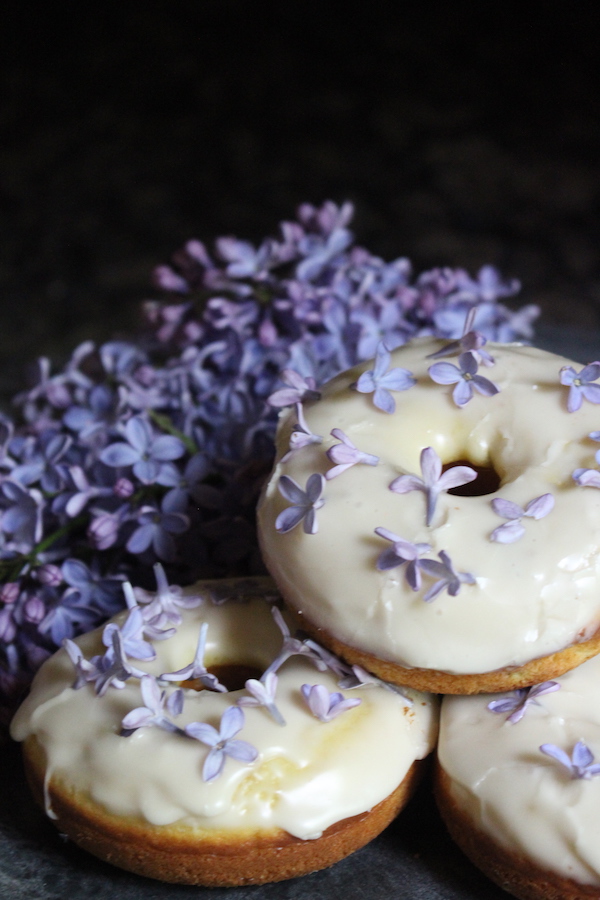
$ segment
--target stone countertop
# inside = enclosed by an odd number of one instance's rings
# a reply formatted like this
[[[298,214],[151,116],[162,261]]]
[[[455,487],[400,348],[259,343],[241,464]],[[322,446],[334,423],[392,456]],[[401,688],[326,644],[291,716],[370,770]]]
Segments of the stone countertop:
[[[357,205],[354,226],[359,242],[384,257],[409,256],[417,271],[436,265],[463,266],[473,272],[489,261],[523,282],[522,302],[539,302],[545,323],[595,330],[599,325],[600,277],[600,120],[593,90],[598,10],[594,4],[537,4],[496,6],[491,27],[484,7],[475,2],[429,3],[404,11],[348,5],[338,20],[318,3],[244,3],[239,0],[187,0],[124,5],[109,0],[94,9],[58,1],[30,15],[25,6],[11,0],[7,21],[0,119],[8,137],[0,153],[0,185],[4,200],[0,214],[2,325],[0,332],[0,393],[6,396],[22,384],[24,363],[44,353],[59,361],[83,338],[102,339],[133,328],[141,300],[157,294],[150,285],[150,271],[192,236],[209,242],[222,233],[257,241],[292,215],[299,202],[350,199]]]

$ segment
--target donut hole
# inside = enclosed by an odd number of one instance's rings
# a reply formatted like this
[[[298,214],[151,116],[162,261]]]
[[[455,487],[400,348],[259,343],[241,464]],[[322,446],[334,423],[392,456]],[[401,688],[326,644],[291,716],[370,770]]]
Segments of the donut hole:
[[[453,495],[467,497],[473,497],[486,495],[494,493],[499,489],[501,481],[500,475],[496,471],[493,466],[489,465],[484,466],[475,464],[467,459],[460,459],[443,465],[442,470],[444,472],[456,466],[468,466],[477,472],[477,477],[473,481],[458,487],[449,489],[448,493]]]
[[[208,672],[216,677],[220,683],[224,685],[229,692],[243,689],[248,679],[260,679],[263,671],[252,665],[241,663],[224,663],[222,664],[216,664],[208,667]],[[200,680],[194,679],[182,683],[182,687],[191,688],[199,691],[205,689]]]

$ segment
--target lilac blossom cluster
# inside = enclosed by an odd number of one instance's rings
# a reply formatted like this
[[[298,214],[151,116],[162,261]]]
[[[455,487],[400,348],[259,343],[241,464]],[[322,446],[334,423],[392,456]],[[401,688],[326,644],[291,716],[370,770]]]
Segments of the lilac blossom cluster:
[[[198,577],[260,572],[253,512],[262,482],[271,465],[277,411],[265,400],[287,382],[280,373],[293,369],[309,391],[344,369],[373,356],[382,339],[391,350],[417,335],[434,334],[455,340],[462,336],[467,315],[489,340],[529,339],[538,309],[530,306],[514,312],[498,301],[519,291],[518,282],[504,283],[492,267],[484,266],[475,279],[462,269],[437,268],[415,277],[406,258],[386,262],[356,244],[349,228],[353,205],[327,202],[321,208],[302,204],[295,221],[282,222],[279,238],[264,240],[258,247],[230,236],[217,239],[213,253],[197,240],[190,240],[171,263],[155,269],[155,285],[168,296],[145,304],[146,328],[132,339],[79,345],[63,368],[53,372],[49,360],[40,360],[36,385],[15,398],[16,414],[0,416],[0,704],[6,717],[40,663],[64,640],[95,626],[123,605],[121,581],[146,584],[153,563],[163,561],[172,580],[186,584]],[[379,391],[387,401],[385,377]],[[289,388],[300,393],[298,377]]]

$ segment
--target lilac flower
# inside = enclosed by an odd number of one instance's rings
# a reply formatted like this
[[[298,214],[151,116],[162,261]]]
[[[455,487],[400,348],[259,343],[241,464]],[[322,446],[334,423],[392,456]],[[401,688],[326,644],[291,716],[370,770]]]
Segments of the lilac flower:
[[[358,665],[353,665],[350,672],[343,677],[338,684],[342,689],[349,690],[364,686],[373,685],[397,694],[401,696],[406,706],[410,708],[414,705],[414,701],[405,695],[401,686],[382,680]]]
[[[121,690],[124,686],[129,677],[142,678],[145,673],[130,664],[126,656],[123,645],[123,640],[120,630],[117,628],[110,633],[111,645],[103,657],[92,658],[98,669],[98,674],[95,680],[95,689],[98,696],[102,696],[111,685]]]
[[[277,676],[274,672],[270,672],[260,680],[252,679],[245,680],[245,688],[251,696],[247,697],[241,697],[238,701],[238,705],[244,707],[264,707],[278,724],[284,726],[286,723],[275,703],[275,698],[278,680]]]
[[[332,446],[326,452],[327,457],[336,464],[334,467],[326,472],[325,477],[328,481],[337,476],[356,464],[365,464],[371,466],[376,466],[379,461],[379,457],[365,452],[358,449],[354,443],[340,429],[334,428],[331,432],[332,436],[341,442]]]
[[[577,468],[572,474],[573,480],[575,480],[578,485],[600,488],[600,470]]]
[[[161,690],[154,676],[148,674],[141,677],[140,684],[142,696],[145,706],[134,708],[122,719],[122,728],[127,732],[131,732],[141,727],[156,726],[171,732],[177,732],[181,730],[173,723],[169,717],[177,717],[183,709],[184,695],[180,687],[168,695],[165,690]]]
[[[540,751],[553,758],[566,768],[573,779],[584,779],[588,780],[595,776],[600,775],[600,764],[594,762],[594,756],[591,751],[583,741],[579,741],[575,744],[571,758],[567,753],[557,746],[553,744],[544,744],[539,747]]]
[[[65,474],[58,464],[60,460],[67,452],[73,440],[67,435],[59,434],[49,429],[42,433],[33,445],[29,445],[22,462],[14,467],[11,472],[11,478],[26,486],[39,483],[43,491],[53,494],[59,491],[65,482]]]
[[[442,463],[440,458],[432,447],[422,449],[420,456],[421,478],[415,475],[405,475],[397,477],[390,485],[390,490],[402,494],[415,490],[422,491],[426,497],[426,525],[431,525],[437,501],[439,494],[461,486],[475,480],[478,472],[467,466],[453,466],[442,473]]]
[[[131,535],[126,545],[129,553],[140,554],[147,550],[151,547],[158,558],[169,562],[174,560],[176,556],[176,544],[173,536],[183,534],[189,527],[189,517],[179,511],[172,511],[165,496],[162,501],[160,510],[154,506],[144,506],[139,510],[138,519],[138,526]]]
[[[400,367],[389,369],[391,358],[391,353],[381,341],[377,349],[374,368],[362,373],[354,386],[356,390],[362,393],[373,393],[373,403],[379,409],[391,415],[395,410],[395,401],[390,392],[395,391],[405,391],[415,385],[416,381],[412,373],[405,369]]]
[[[255,762],[259,752],[250,743],[240,740],[235,740],[234,736],[242,730],[244,723],[244,713],[238,706],[231,706],[226,709],[221,719],[220,727],[218,731],[210,724],[197,722],[190,723],[185,728],[186,734],[205,744],[211,748],[206,758],[203,766],[202,777],[205,782],[213,781],[220,775],[223,769],[226,756],[248,763]]]
[[[103,630],[102,639],[104,645],[108,647],[112,646],[113,634],[115,630],[120,631],[123,649],[128,656],[140,660],[151,660],[156,658],[156,652],[150,643],[144,640],[144,618],[140,608],[136,607],[130,610],[124,624],[120,627],[114,622],[107,625]]]
[[[490,502],[495,513],[509,520],[509,521],[498,527],[491,533],[490,540],[506,544],[518,541],[525,534],[525,529],[521,522],[522,517],[528,517],[538,520],[549,514],[554,507],[555,501],[552,493],[546,493],[530,501],[524,509],[515,503],[501,498],[496,498]]]
[[[374,530],[379,536],[392,542],[393,546],[382,551],[377,559],[376,566],[378,570],[383,571],[408,563],[405,572],[405,578],[410,587],[415,591],[419,590],[421,586],[421,577],[419,569],[421,564],[420,557],[431,549],[430,545],[426,543],[419,543],[415,544],[405,540],[387,529],[379,527]]]
[[[324,489],[325,481],[324,477],[318,473],[314,473],[308,478],[305,491],[290,477],[285,475],[281,476],[278,483],[279,489],[283,496],[293,504],[281,512],[276,519],[275,528],[282,533],[287,533],[304,520],[303,530],[307,534],[315,534],[318,530],[315,512],[324,505],[325,500],[321,495]]]
[[[18,483],[7,479],[1,485],[2,492],[11,505],[5,510],[0,521],[0,526],[3,532],[11,535],[15,541],[30,548],[41,539],[42,531],[42,513],[44,505],[43,495],[35,488],[28,489]]]
[[[528,706],[532,704],[539,705],[537,697],[545,694],[554,692],[560,689],[561,685],[555,681],[546,681],[542,683],[531,687],[518,689],[513,692],[511,696],[494,700],[488,703],[487,707],[490,711],[500,714],[509,713],[506,720],[512,724],[519,722],[523,717]]]
[[[498,386],[482,376],[477,374],[478,363],[473,351],[468,351],[460,354],[457,366],[446,362],[436,363],[428,369],[429,375],[436,383],[445,385],[456,384],[452,394],[455,404],[459,407],[464,407],[472,398],[474,389],[485,396],[493,396],[499,392]]]
[[[452,341],[434,353],[429,354],[427,358],[438,359],[462,354],[463,352],[472,351],[478,362],[482,363],[487,366],[494,365],[494,360],[488,352],[482,349],[487,342],[487,338],[479,331],[472,330],[472,328],[477,311],[477,307],[472,306],[466,316],[463,334],[460,339]]]
[[[101,676],[101,671],[98,667],[97,662],[102,657],[96,657],[91,660],[87,660],[84,656],[79,645],[69,638],[64,638],[62,645],[67,653],[76,671],[76,678],[71,689],[78,690],[86,684],[95,680]]]
[[[462,584],[473,584],[477,581],[471,573],[464,572],[458,573],[454,568],[450,558],[444,550],[438,554],[440,561],[427,559],[420,562],[420,568],[425,574],[439,579],[427,592],[422,599],[426,602],[430,602],[445,589],[451,596],[455,596],[459,593]]]
[[[206,689],[218,692],[227,692],[227,688],[219,682],[217,677],[211,674],[204,665],[204,656],[206,645],[206,639],[208,628],[208,623],[204,622],[201,627],[198,642],[193,661],[182,669],[176,671],[171,673],[161,674],[161,680],[182,682],[187,681],[199,681]]]
[[[278,389],[267,398],[267,402],[271,407],[280,408],[300,403],[306,401],[314,401],[320,399],[321,394],[316,389],[316,383],[314,378],[310,377],[305,378],[293,369],[287,368],[281,372],[280,378],[289,387]]]
[[[297,417],[298,421],[293,427],[290,437],[290,449],[281,459],[282,462],[287,461],[296,451],[312,444],[317,444],[322,442],[322,436],[312,433],[305,419],[301,402],[296,404]]]
[[[141,602],[149,604],[144,608],[144,616],[147,621],[153,621],[157,616],[175,625],[181,625],[182,619],[178,609],[189,609],[196,608],[202,604],[203,600],[201,595],[196,593],[184,593],[181,587],[169,584],[163,567],[159,562],[152,567],[156,581],[156,592],[154,593],[138,589],[136,593],[136,599],[139,598]]]
[[[593,384],[600,376],[600,362],[596,361],[583,367],[578,374],[572,366],[562,367],[560,371],[560,383],[570,388],[567,401],[567,408],[569,412],[575,412],[580,408],[584,399],[595,404],[600,403],[600,384]]]
[[[312,714],[322,722],[328,722],[349,709],[358,706],[361,702],[361,698],[344,698],[342,694],[338,692],[330,693],[324,685],[320,684],[310,685],[304,683],[301,687],[301,692]]]
[[[269,675],[277,671],[287,659],[295,655],[300,655],[309,658],[321,672],[328,668],[328,662],[325,658],[323,648],[314,642],[296,636],[292,636],[280,610],[276,606],[272,606],[271,611],[274,619],[283,637],[283,643],[281,651],[268,667],[260,678],[265,683]]]
[[[133,416],[125,425],[125,435],[128,443],[118,442],[109,445],[101,451],[100,458],[107,466],[120,467],[132,466],[134,474],[144,484],[155,483],[165,462],[180,458],[185,452],[185,447],[181,440],[171,435],[163,435],[155,436],[148,422],[140,416]]]

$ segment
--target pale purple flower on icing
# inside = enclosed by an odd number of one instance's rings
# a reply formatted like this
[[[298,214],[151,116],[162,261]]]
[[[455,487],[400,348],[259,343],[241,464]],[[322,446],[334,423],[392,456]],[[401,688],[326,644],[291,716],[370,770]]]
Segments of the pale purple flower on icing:
[[[403,699],[408,707],[413,707],[413,700],[406,696],[400,686],[380,679],[359,665],[353,665],[349,674],[345,675],[338,683],[339,687],[345,690],[351,690],[359,687],[371,685],[376,686],[391,691],[400,695]]]
[[[529,704],[540,705],[536,698],[542,695],[554,692],[560,689],[561,685],[555,681],[546,681],[537,685],[526,688],[521,688],[514,691],[511,696],[493,700],[486,707],[491,711],[498,714],[509,713],[506,720],[512,724],[519,722],[523,717]]]
[[[392,546],[383,550],[377,559],[376,566],[378,570],[383,571],[408,563],[405,572],[405,579],[414,592],[421,588],[421,577],[419,569],[421,562],[420,557],[432,548],[428,543],[411,543],[383,527],[379,527],[374,530],[380,537],[392,542]]]
[[[596,361],[584,366],[578,374],[572,366],[563,366],[560,371],[560,383],[570,388],[567,400],[567,408],[569,412],[575,412],[580,408],[584,399],[595,404],[600,403],[600,384],[593,384],[600,376],[600,362]]]
[[[245,683],[245,688],[251,696],[245,697],[241,697],[238,701],[238,706],[249,707],[264,707],[278,724],[284,726],[286,723],[275,703],[275,698],[278,680],[277,676],[274,672],[270,672],[260,680],[254,679],[248,679]]]
[[[276,624],[283,636],[283,643],[281,651],[264,672],[261,679],[264,683],[269,674],[277,671],[286,660],[295,655],[301,655],[309,658],[320,671],[325,671],[329,666],[328,658],[330,654],[313,641],[303,639],[292,635],[284,618],[277,606],[272,606],[271,611]]]
[[[501,543],[513,543],[520,539],[525,533],[525,529],[521,522],[521,518],[526,517],[536,519],[541,519],[550,513],[554,507],[555,501],[552,493],[547,493],[531,500],[524,509],[510,500],[499,498],[492,499],[492,507],[496,513],[509,521],[496,528],[490,536],[490,540]]]
[[[119,689],[124,687],[126,681],[131,677],[142,678],[145,673],[129,664],[123,646],[123,640],[120,629],[116,628],[110,632],[111,645],[103,657],[93,657],[91,662],[96,664],[99,673],[95,679],[95,691],[101,697],[111,685]]]
[[[586,486],[600,488],[600,471],[591,469],[577,468],[572,474],[573,479],[581,486]],[[587,435],[594,441],[600,441],[600,431],[596,431]],[[600,449],[595,454],[596,461],[600,464]]]
[[[428,369],[429,375],[436,383],[445,385],[456,384],[452,396],[455,403],[458,407],[464,407],[472,398],[474,389],[485,396],[492,396],[498,393],[499,389],[493,382],[477,373],[478,367],[477,359],[471,350],[460,354],[457,366],[444,362],[436,363]]]
[[[312,444],[317,444],[322,442],[322,436],[312,433],[305,419],[301,402],[296,404],[297,419],[299,419],[293,427],[289,443],[290,448],[286,454],[282,457],[282,462],[286,462],[296,451]]]
[[[292,368],[287,368],[280,374],[281,379],[288,387],[279,389],[274,392],[267,398],[267,402],[270,406],[278,408],[293,405],[304,401],[317,400],[321,397],[320,392],[316,390],[316,382],[314,378],[310,377],[305,378]]]
[[[108,623],[103,630],[102,639],[104,645],[108,647],[112,646],[112,636],[115,630],[120,631],[124,651],[132,658],[142,660],[155,660],[156,654],[151,644],[144,640],[144,619],[142,611],[138,606],[129,611],[127,618],[121,628],[115,623]]]
[[[344,698],[342,694],[338,692],[330,693],[324,685],[320,684],[310,685],[304,683],[301,687],[301,692],[312,714],[322,722],[328,722],[342,713],[354,707],[358,706],[361,702],[361,698]]]
[[[303,530],[307,534],[315,534],[319,530],[316,518],[316,511],[324,505],[324,499],[321,495],[325,484],[325,479],[321,474],[315,473],[308,478],[305,492],[291,477],[284,475],[280,477],[278,485],[282,495],[293,504],[281,512],[278,516],[275,523],[276,530],[283,534],[291,530],[304,520]]]
[[[578,741],[574,747],[571,758],[565,751],[553,744],[544,744],[539,747],[540,751],[556,760],[567,769],[573,779],[590,779],[595,776],[600,775],[600,763],[594,763],[594,756],[591,751],[583,741]]]
[[[354,443],[348,438],[342,430],[334,428],[330,434],[341,442],[332,446],[325,452],[328,458],[335,463],[334,467],[326,472],[325,477],[328,481],[341,474],[354,465],[359,464],[365,464],[371,466],[376,466],[379,461],[379,457],[365,452],[358,449]]]
[[[389,369],[391,355],[384,343],[380,342],[377,349],[374,368],[361,374],[357,382],[353,385],[356,390],[362,393],[373,393],[373,402],[376,407],[385,412],[391,414],[395,411],[395,401],[390,392],[394,391],[398,392],[409,389],[416,384],[416,380],[409,370],[400,367]]]
[[[415,475],[402,475],[395,479],[389,486],[392,491],[402,494],[415,490],[422,491],[426,497],[426,525],[430,525],[432,521],[438,496],[441,493],[468,483],[477,478],[477,471],[467,466],[453,466],[442,473],[442,463],[440,458],[432,447],[422,449],[420,456],[421,478]]]
[[[473,584],[477,581],[471,573],[463,572],[459,573],[455,569],[448,554],[442,550],[438,555],[441,561],[425,559],[420,562],[420,568],[425,574],[439,579],[427,592],[422,599],[426,602],[430,602],[445,589],[451,596],[455,596],[459,593],[462,584]]]
[[[122,719],[122,728],[128,733],[141,727],[156,726],[168,731],[175,732],[182,731],[170,720],[169,716],[175,717],[182,712],[184,698],[183,691],[179,688],[168,695],[165,690],[161,690],[155,677],[147,673],[141,679],[140,684],[142,696],[145,706],[134,708]]]
[[[94,681],[100,676],[100,671],[93,660],[88,660],[84,657],[80,647],[72,640],[68,638],[64,638],[62,644],[70,659],[76,671],[76,679],[72,686],[75,690],[79,689],[87,683]],[[99,659],[99,656],[94,659]]]
[[[438,359],[458,355],[464,352],[469,351],[473,352],[477,360],[483,365],[490,366],[494,365],[494,359],[488,352],[482,349],[487,342],[487,339],[481,332],[471,329],[478,309],[474,306],[468,312],[466,317],[463,335],[460,339],[452,341],[434,353],[428,355],[427,358],[434,359]]]
[[[243,711],[237,706],[229,706],[222,715],[219,731],[208,723],[194,722],[187,725],[184,730],[189,736],[205,744],[211,748],[206,758],[203,766],[202,777],[205,782],[213,781],[220,775],[223,769],[226,756],[248,763],[255,761],[259,752],[248,742],[234,739],[235,735],[242,729],[245,721]]]
[[[189,609],[196,608],[201,605],[203,601],[201,595],[192,593],[186,594],[179,585],[170,585],[166,576],[163,566],[159,563],[154,563],[153,570],[156,581],[156,593],[147,592],[139,588],[135,590],[134,604],[139,600],[143,604],[148,604],[143,607],[145,621],[157,624],[167,622],[177,626],[183,621],[178,609]],[[130,607],[130,600],[126,602]]]
[[[175,681],[179,682],[188,681],[199,680],[204,687],[210,690],[221,692],[227,692],[227,688],[218,681],[217,677],[208,672],[204,664],[204,657],[208,627],[208,623],[204,622],[201,627],[198,642],[193,661],[182,669],[169,673],[161,674],[160,679],[166,681]]]

